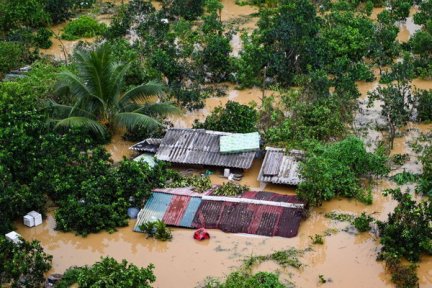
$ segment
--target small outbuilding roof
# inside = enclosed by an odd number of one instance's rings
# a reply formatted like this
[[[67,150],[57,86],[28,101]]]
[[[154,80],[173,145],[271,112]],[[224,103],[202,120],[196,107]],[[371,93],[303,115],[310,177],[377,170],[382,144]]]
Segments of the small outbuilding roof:
[[[201,194],[194,192],[189,188],[171,188],[169,189],[157,189],[153,191],[152,195],[146,203],[144,208],[140,211],[134,231],[141,232],[140,225],[149,221],[162,220],[168,225],[192,228],[216,228],[226,232],[252,234],[270,236],[292,237],[296,236],[304,211],[304,203],[294,195],[283,195],[275,193],[247,191],[239,197],[230,197],[212,196],[212,189]]]
[[[256,152],[260,148],[257,145],[256,151],[225,153],[221,153],[220,138],[224,136],[238,136],[243,134],[228,133],[198,129],[169,129],[160,144],[155,156],[159,160],[176,163],[185,164],[189,164],[204,165],[246,169],[250,168],[255,157]],[[247,141],[241,137],[237,139],[237,146],[226,150],[235,149],[240,152],[246,145],[241,141]],[[249,146],[248,150],[253,146]],[[258,142],[259,144],[259,135]]]
[[[147,152],[156,153],[158,148],[160,144],[162,139],[158,138],[149,138],[135,144],[129,148],[129,149],[137,151]]]
[[[258,181],[263,182],[268,182],[277,184],[298,185],[301,181],[301,177],[299,173],[299,163],[304,156],[304,152],[300,150],[290,150],[286,155],[285,149],[279,148],[267,147],[266,152],[258,177]]]

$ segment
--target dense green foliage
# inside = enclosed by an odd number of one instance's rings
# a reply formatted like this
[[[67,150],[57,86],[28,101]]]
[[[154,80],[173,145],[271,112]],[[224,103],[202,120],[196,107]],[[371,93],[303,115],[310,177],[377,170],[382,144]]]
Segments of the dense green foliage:
[[[212,194],[212,195],[225,196],[238,196],[249,190],[249,187],[244,185],[237,184],[233,182],[226,182],[219,186],[218,186]]]
[[[392,280],[398,288],[413,288],[418,287],[418,278],[416,274],[417,265],[412,263],[408,265],[400,263],[402,259],[406,259],[411,262],[415,262],[419,261],[422,255],[432,255],[432,228],[430,224],[432,220],[432,203],[428,200],[416,201],[407,193],[402,193],[400,189],[391,189],[384,192],[391,195],[399,203],[394,211],[388,215],[388,220],[385,222],[378,221],[378,226],[380,233],[380,240],[382,247],[378,259],[386,261],[386,267],[392,275]]]
[[[428,255],[432,255],[432,228],[430,224],[432,220],[432,202],[424,200],[418,204],[408,193],[403,193],[399,189],[385,190],[389,194],[398,201],[398,205],[393,212],[389,214],[387,222],[378,222],[378,226],[380,230],[380,241],[383,246],[381,250],[381,257],[396,256],[399,258],[404,258],[410,261],[417,262],[422,254]]]
[[[89,16],[84,15],[70,22],[65,26],[64,31],[61,36],[64,40],[75,40],[81,38],[87,38],[94,37],[99,35],[103,35],[106,29],[106,24],[100,23],[95,19]]]
[[[310,151],[305,162],[301,168],[301,173],[304,180],[299,186],[298,195],[305,200],[312,206],[319,206],[325,201],[338,197],[356,198],[364,202],[369,203],[372,201],[371,196],[366,193],[361,185],[361,177],[379,176],[387,174],[388,170],[386,166],[386,157],[379,151],[372,153],[367,152],[363,143],[360,139],[353,137],[349,137],[336,143],[318,147],[314,151]]]
[[[421,122],[431,122],[432,120],[432,90],[418,90],[416,94],[416,98],[417,102],[416,106],[417,110],[417,120]]]
[[[56,284],[56,287],[63,288],[67,288],[74,284],[77,284],[79,288],[104,287],[111,287],[134,288],[138,287],[143,288],[151,288],[151,285],[156,279],[153,273],[154,266],[151,264],[145,268],[141,267],[141,268],[129,263],[125,260],[118,262],[114,259],[110,257],[105,257],[91,266],[75,267],[70,268],[65,272],[63,277],[60,282]]]
[[[62,195],[59,202],[60,206],[56,213],[56,229],[64,231],[75,231],[80,234],[85,235],[103,230],[113,231],[116,227],[127,226],[127,219],[126,211],[128,207],[133,206],[141,207],[144,200],[149,197],[152,188],[162,186],[167,179],[163,168],[157,167],[152,169],[145,163],[126,160],[121,162],[118,167],[112,167],[108,160],[108,155],[102,150],[93,150],[90,155],[81,155],[78,164],[69,172],[61,171],[69,177],[61,181],[60,174],[56,174],[54,180],[59,190],[65,186],[67,190],[74,189],[70,193]]]
[[[431,19],[432,15],[432,5],[430,0],[420,2],[419,7],[419,12],[414,15],[414,22],[418,25],[422,25],[422,28],[418,31],[410,38],[409,42],[409,46],[415,58],[416,74],[422,78],[430,79],[432,76],[432,23]]]
[[[247,133],[257,131],[256,125],[258,118],[257,112],[254,108],[247,105],[243,105],[233,101],[228,101],[225,106],[226,107],[219,106],[214,109],[211,114],[207,116],[207,117],[203,123],[195,122],[194,124],[194,128],[200,128],[209,130],[229,132],[243,133]]]
[[[0,285],[2,286],[9,287],[8,284],[15,288],[26,288],[41,287],[44,281],[44,276],[51,268],[51,264],[52,256],[46,254],[38,241],[28,242],[22,239],[20,244],[15,244],[2,236],[0,236]]]
[[[98,147],[97,138],[92,138],[81,130],[65,130],[63,134],[54,133],[47,126],[47,116],[39,110],[37,98],[48,98],[53,92],[54,76],[59,69],[39,62],[27,77],[16,82],[9,82],[0,84],[0,128],[0,144],[1,150],[0,157],[1,183],[0,214],[3,220],[0,227],[2,232],[8,232],[12,221],[32,210],[44,212],[46,195],[56,201],[60,207],[56,212],[57,229],[68,231],[72,230],[84,235],[106,229],[111,231],[117,227],[127,224],[126,209],[131,206],[141,206],[143,201],[154,187],[164,185],[172,175],[161,163],[152,169],[146,164],[126,160],[114,168],[109,160],[109,156],[102,147]]]
[[[15,68],[19,68],[23,63],[24,57],[25,59],[26,52],[25,48],[19,43],[14,42],[0,41],[0,78],[2,78],[4,74]]]
[[[169,183],[165,186],[174,188],[177,187],[189,187],[193,188],[194,191],[200,193],[204,192],[208,190],[212,187],[212,184],[209,177],[203,176],[194,175],[188,176],[184,176],[178,175],[178,178],[173,181],[172,183]]]
[[[423,172],[420,176],[419,181],[417,188],[417,192],[418,192],[423,195],[428,196],[432,199],[432,146],[428,146],[423,152],[423,154],[420,159],[423,167]]]
[[[371,229],[370,225],[371,223],[374,219],[369,215],[367,215],[364,211],[362,214],[354,219],[353,223],[356,229],[360,232],[365,232],[370,230]]]

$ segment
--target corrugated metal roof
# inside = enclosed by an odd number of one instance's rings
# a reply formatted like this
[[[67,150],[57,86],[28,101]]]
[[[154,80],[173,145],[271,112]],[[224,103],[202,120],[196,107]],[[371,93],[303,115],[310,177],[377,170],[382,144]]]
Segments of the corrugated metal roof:
[[[169,225],[192,228],[217,228],[226,232],[255,234],[271,236],[294,237],[297,233],[303,213],[303,203],[294,195],[283,195],[275,193],[247,191],[240,197],[223,197],[198,194],[187,188],[176,188],[174,189],[158,189],[159,192],[153,192],[145,207],[140,211],[134,231],[141,232],[138,227],[145,222],[160,219]]]
[[[192,222],[199,207],[202,201],[201,198],[197,197],[191,197],[191,198],[183,216],[183,217],[179,223],[179,226],[184,227],[192,227]]]
[[[263,192],[247,192],[243,195],[256,201],[235,201],[239,198],[224,199],[208,196],[204,197],[191,226],[210,228],[217,228],[226,232],[256,234],[261,235],[270,236],[293,237],[297,235],[299,226],[303,215],[303,204],[294,196]],[[267,200],[257,200],[263,198],[278,200],[271,203]],[[285,202],[286,200],[295,201],[294,203]]]
[[[220,153],[219,139],[221,135],[229,135],[229,133],[211,131],[207,131],[202,129],[169,129],[166,134],[161,143],[155,157],[160,160],[176,163],[188,164],[205,165],[247,169],[251,167],[253,160],[255,156],[255,152],[249,152],[226,154]]]
[[[138,215],[134,230],[137,232],[141,232],[139,226],[143,223],[158,220],[163,220],[167,225],[191,228],[192,221],[201,202],[201,198],[196,196],[171,194],[160,192],[153,192],[151,197],[148,200],[143,208]]]
[[[299,172],[299,162],[304,154],[301,150],[292,150],[285,156],[285,149],[266,147],[266,153],[258,177],[258,181],[265,182],[269,182],[277,184],[281,184],[298,185],[302,181]]]
[[[157,220],[162,220],[169,205],[174,195],[163,193],[152,193],[152,195],[147,201],[143,209],[139,212],[134,230],[134,231],[138,232],[142,232],[139,228],[143,223],[150,222]]]
[[[158,148],[160,144],[162,139],[158,138],[149,138],[135,144],[129,148],[129,149],[137,151],[143,151],[147,152],[156,153]]]
[[[236,153],[254,151],[258,151],[260,147],[260,136],[258,132],[252,132],[254,133],[234,134],[220,136],[220,153]]]

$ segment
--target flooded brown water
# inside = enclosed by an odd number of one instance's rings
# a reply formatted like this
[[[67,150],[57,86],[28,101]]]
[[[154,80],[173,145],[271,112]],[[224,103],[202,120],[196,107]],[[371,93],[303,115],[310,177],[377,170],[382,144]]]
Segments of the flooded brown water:
[[[111,158],[114,162],[118,162],[122,160],[123,158],[124,157],[129,158],[134,154],[133,150],[130,150],[129,147],[136,143],[128,141],[125,141],[122,137],[123,133],[118,133],[112,136],[111,143],[110,143],[105,146],[105,149],[111,154]]]
[[[382,196],[382,191],[395,185],[385,180],[379,180],[374,188],[374,204],[368,206],[353,200],[333,200],[312,211],[309,217],[301,224],[298,236],[294,238],[266,237],[223,233],[217,230],[210,230],[211,239],[203,243],[192,240],[192,230],[174,228],[173,233],[174,237],[171,242],[160,242],[147,238],[142,234],[132,232],[134,220],[129,221],[129,227],[121,228],[115,234],[101,233],[84,238],[68,233],[61,233],[54,230],[55,223],[52,212],[40,227],[29,228],[17,223],[19,233],[27,239],[38,239],[49,254],[54,255],[52,272],[62,272],[70,266],[77,265],[92,264],[103,256],[111,256],[119,260],[126,259],[141,267],[152,263],[156,265],[155,272],[157,279],[155,287],[194,287],[208,276],[222,277],[240,266],[242,259],[251,255],[260,255],[292,247],[303,249],[311,246],[310,236],[323,233],[329,229],[343,230],[349,224],[332,221],[324,217],[325,212],[335,211],[356,214],[363,212],[371,213],[376,219],[385,220],[387,214],[393,210],[396,203],[387,197]],[[313,251],[307,252],[301,259],[305,266],[298,271],[294,269],[281,270],[276,264],[264,263],[255,270],[268,271],[277,271],[281,273],[281,279],[291,279],[297,287],[310,288],[319,286],[319,274],[328,280],[324,287],[348,287],[352,288],[393,287],[382,263],[375,261],[379,245],[374,235],[370,233],[355,235],[340,230],[325,238],[325,245],[313,245]],[[229,86],[227,96],[223,97],[206,99],[205,108],[172,118],[175,127],[191,127],[195,119],[203,120],[216,106],[225,104],[229,100],[237,101],[244,104],[254,101],[259,104],[263,92],[259,89],[236,90],[234,86]],[[432,130],[432,125],[411,124],[407,127],[405,136],[397,138],[392,153],[409,153],[412,157],[401,169],[405,168],[415,172],[421,169],[417,157],[408,144],[421,133]],[[251,169],[246,171],[240,183],[249,186],[253,189],[281,193],[296,193],[294,188],[278,185],[265,185],[256,181],[262,160],[257,160]],[[256,8],[249,6],[236,6],[233,0],[223,0],[222,20],[226,21],[256,12]],[[134,143],[123,141],[120,135],[116,135],[111,144],[106,146],[114,161],[120,161],[124,155],[129,158],[132,154],[128,147]],[[418,270],[421,288],[432,288],[432,257],[423,257]],[[357,82],[361,94],[360,101],[365,101],[368,92],[376,88],[379,82]],[[407,41],[412,30],[408,20],[402,27],[402,31],[398,36],[399,41]],[[413,85],[422,89],[432,89],[432,81],[414,80]],[[213,183],[220,184],[227,180],[221,177],[222,171],[218,171],[210,177]],[[238,54],[241,47],[239,38],[232,42]],[[52,54],[61,59],[63,51],[53,48]],[[368,115],[367,121],[379,116],[379,111]],[[246,28],[255,26],[254,20],[241,25]],[[381,11],[375,8],[371,17],[373,18]],[[381,137],[379,132],[366,137]],[[375,76],[380,73],[376,69]]]

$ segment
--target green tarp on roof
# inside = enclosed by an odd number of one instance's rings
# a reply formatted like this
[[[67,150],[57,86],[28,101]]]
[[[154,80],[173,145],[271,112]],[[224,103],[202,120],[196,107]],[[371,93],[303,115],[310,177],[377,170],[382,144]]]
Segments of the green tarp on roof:
[[[254,132],[252,133],[239,134],[235,134],[225,135],[220,137],[220,153],[236,153],[252,151],[259,151],[260,137],[258,132]]]

